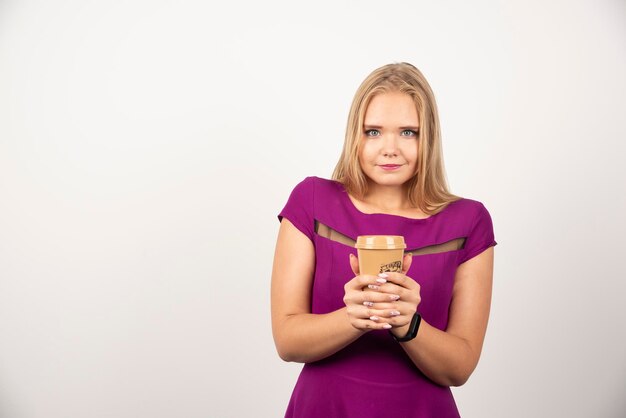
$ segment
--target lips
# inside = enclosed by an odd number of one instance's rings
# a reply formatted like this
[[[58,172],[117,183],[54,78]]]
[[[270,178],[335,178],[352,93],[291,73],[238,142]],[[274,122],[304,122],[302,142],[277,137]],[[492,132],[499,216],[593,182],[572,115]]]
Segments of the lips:
[[[381,169],[387,171],[394,171],[401,167],[401,165],[389,164],[385,164],[387,165],[380,165]]]

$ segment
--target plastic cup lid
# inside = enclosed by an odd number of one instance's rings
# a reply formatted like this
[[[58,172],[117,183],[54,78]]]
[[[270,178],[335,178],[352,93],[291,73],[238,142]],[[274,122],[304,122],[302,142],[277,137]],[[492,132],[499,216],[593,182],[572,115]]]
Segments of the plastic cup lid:
[[[370,235],[366,236],[358,236],[355,247],[358,249],[405,249],[406,247],[403,236],[381,235]]]

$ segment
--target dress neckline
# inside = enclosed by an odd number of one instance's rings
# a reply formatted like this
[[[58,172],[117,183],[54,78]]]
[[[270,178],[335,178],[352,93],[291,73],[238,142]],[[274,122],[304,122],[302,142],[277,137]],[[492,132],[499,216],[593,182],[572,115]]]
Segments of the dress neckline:
[[[365,217],[370,216],[383,217],[387,217],[399,219],[415,223],[422,223],[429,222],[438,215],[445,211],[449,207],[452,202],[446,206],[443,210],[433,215],[431,215],[425,218],[412,218],[399,215],[383,213],[365,213],[358,209],[350,197],[347,191],[342,183],[336,181],[342,191],[342,195],[348,207],[352,212],[358,216]]]

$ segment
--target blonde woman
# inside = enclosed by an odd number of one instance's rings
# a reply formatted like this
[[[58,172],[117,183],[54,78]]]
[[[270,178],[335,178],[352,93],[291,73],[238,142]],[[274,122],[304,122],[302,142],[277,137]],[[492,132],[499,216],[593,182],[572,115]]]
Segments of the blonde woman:
[[[279,217],[281,221],[274,258],[271,295],[273,337],[281,359],[304,364],[284,416],[289,417],[459,417],[450,387],[464,384],[478,363],[487,326],[491,299],[495,241],[490,214],[481,202],[450,194],[445,178],[438,115],[434,96],[423,74],[409,63],[390,64],[375,70],[361,83],[351,106],[342,154],[330,180],[311,176],[296,185]],[[354,242],[359,235],[403,235],[407,246],[402,272],[386,272],[378,276],[359,274]]]

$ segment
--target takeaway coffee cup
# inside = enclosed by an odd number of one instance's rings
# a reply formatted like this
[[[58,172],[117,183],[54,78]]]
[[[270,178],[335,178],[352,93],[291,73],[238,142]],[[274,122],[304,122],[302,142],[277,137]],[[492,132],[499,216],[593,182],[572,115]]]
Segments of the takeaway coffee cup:
[[[381,235],[370,235],[368,236],[358,236],[355,247],[357,248],[360,274],[366,274],[377,275],[383,272],[402,272],[402,262],[406,246],[403,236]]]

